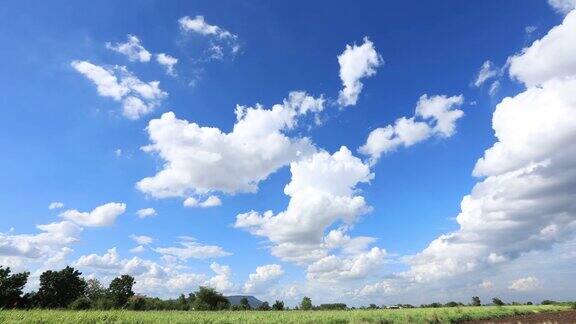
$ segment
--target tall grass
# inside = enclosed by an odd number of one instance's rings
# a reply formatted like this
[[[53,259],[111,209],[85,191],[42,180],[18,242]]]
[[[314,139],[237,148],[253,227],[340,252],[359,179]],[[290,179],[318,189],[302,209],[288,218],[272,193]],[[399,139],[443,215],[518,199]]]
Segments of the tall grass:
[[[285,311],[281,312],[269,311],[265,312],[257,311],[221,311],[215,312],[193,311],[143,311],[139,312],[122,310],[102,311],[37,310],[0,310],[0,323],[56,323],[60,324],[75,323],[236,323],[255,323],[259,324],[270,323],[454,323],[469,320],[488,319],[499,318],[514,315],[567,310],[568,306],[545,305],[544,306],[473,307],[429,308],[386,310],[311,311]]]

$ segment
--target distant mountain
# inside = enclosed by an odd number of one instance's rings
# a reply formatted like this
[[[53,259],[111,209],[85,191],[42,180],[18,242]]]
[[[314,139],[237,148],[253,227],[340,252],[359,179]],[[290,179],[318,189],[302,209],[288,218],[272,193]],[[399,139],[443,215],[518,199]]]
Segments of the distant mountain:
[[[247,298],[249,304],[251,308],[258,308],[263,302],[253,296],[241,295],[235,295],[233,296],[226,296],[226,297],[231,305],[239,305],[242,298]]]

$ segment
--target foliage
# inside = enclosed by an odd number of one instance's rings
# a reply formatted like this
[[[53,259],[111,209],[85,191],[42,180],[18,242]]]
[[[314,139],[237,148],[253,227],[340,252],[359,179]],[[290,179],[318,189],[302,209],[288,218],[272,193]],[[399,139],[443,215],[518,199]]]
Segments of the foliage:
[[[86,286],[85,295],[90,301],[94,301],[105,297],[106,293],[106,288],[102,285],[98,279],[92,278],[93,279],[88,279],[86,282]]]
[[[343,303],[331,303],[329,304],[321,304],[318,308],[318,309],[323,310],[343,310],[347,309],[347,305]],[[373,304],[372,304],[367,308],[373,309],[377,309],[378,307],[377,305]]]
[[[146,299],[144,296],[138,295],[134,295],[129,297],[127,302],[126,303],[125,308],[131,310],[144,310],[146,305]]]
[[[281,311],[284,310],[284,302],[279,300],[276,300],[274,304],[272,305],[272,309],[277,311]]]
[[[109,296],[113,301],[115,307],[120,308],[124,307],[128,301],[128,299],[134,295],[132,288],[135,283],[134,277],[127,275],[123,275],[114,279],[113,279],[109,286],[108,291]]]
[[[80,277],[82,273],[68,266],[60,271],[55,271],[49,270],[42,273],[40,277],[40,288],[34,297],[36,306],[46,308],[67,308],[72,302],[85,294],[86,286],[86,282]]]
[[[28,272],[10,274],[11,272],[10,267],[4,268],[0,265],[0,308],[7,308],[22,307],[23,303],[22,296],[22,291],[27,282],[29,274]]]
[[[91,308],[92,307],[91,302],[88,298],[84,297],[81,297],[77,299],[70,304],[69,308],[73,310],[86,310]]]
[[[195,294],[195,298],[192,304],[192,308],[195,310],[221,310],[229,308],[229,300],[220,293],[216,291],[212,288],[206,287],[201,286]]]
[[[300,304],[300,309],[303,310],[311,310],[313,307],[312,302],[310,298],[305,296],[302,300]]]
[[[478,296],[474,296],[472,297],[471,306],[481,306],[481,300]]]
[[[495,296],[492,300],[492,303],[497,306],[502,306],[506,304],[500,299],[496,297]]]
[[[264,301],[257,309],[261,311],[267,311],[271,310],[271,308],[268,302]]]

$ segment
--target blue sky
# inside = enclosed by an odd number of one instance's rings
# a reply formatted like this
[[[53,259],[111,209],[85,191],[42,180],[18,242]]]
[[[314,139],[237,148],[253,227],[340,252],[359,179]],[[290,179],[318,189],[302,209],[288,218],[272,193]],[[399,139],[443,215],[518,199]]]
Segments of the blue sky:
[[[514,173],[550,159],[550,170],[561,170],[571,155],[560,156],[544,148],[569,147],[573,136],[571,119],[538,117],[537,113],[552,115],[556,107],[541,107],[533,114],[516,112],[514,104],[522,105],[522,95],[539,89],[565,95],[575,71],[574,46],[572,1],[460,1],[428,2],[385,1],[365,4],[244,1],[163,1],[8,3],[0,14],[1,42],[0,106],[2,111],[0,175],[0,205],[4,221],[0,226],[0,263],[37,274],[46,268],[74,264],[86,274],[106,281],[122,272],[134,274],[141,293],[172,297],[203,284],[231,293],[246,293],[269,299],[282,298],[292,303],[307,294],[322,302],[344,294],[350,303],[407,301],[417,303],[497,294],[518,300],[565,297],[574,292],[564,287],[562,276],[550,278],[550,264],[541,264],[525,274],[523,264],[547,259],[567,275],[574,273],[564,252],[574,245],[574,209],[566,203],[555,206],[556,213],[533,216],[527,211],[550,206],[527,193],[501,197],[518,187],[496,187]],[[461,200],[471,193],[480,211],[467,211]],[[570,199],[575,182],[570,176],[560,193]],[[497,158],[484,152],[494,146],[507,147]],[[559,113],[576,109],[568,93],[567,109],[558,103]],[[509,207],[528,202],[523,212],[511,212]],[[153,208],[150,217],[138,217],[138,210]],[[564,80],[560,90],[548,85],[557,78]],[[442,249],[435,245],[445,234],[450,237]],[[549,128],[529,123],[539,119],[549,121]],[[554,238],[526,239],[554,232]],[[429,289],[427,297],[414,293],[415,289]],[[158,55],[178,60],[172,66]],[[58,230],[36,226],[53,223]],[[519,226],[508,228],[502,217]],[[505,215],[495,221],[493,209]],[[542,151],[526,148],[530,142]],[[549,29],[559,27],[555,37]]]

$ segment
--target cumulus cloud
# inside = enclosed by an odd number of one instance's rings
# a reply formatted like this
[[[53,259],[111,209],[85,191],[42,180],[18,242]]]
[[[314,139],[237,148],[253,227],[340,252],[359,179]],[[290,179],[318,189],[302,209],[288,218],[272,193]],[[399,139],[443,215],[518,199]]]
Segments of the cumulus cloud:
[[[562,14],[566,14],[573,10],[576,6],[576,0],[548,0],[548,2],[557,12]]]
[[[64,207],[64,203],[60,202],[53,202],[49,204],[48,209],[50,210],[59,209]]]
[[[415,116],[410,118],[402,117],[396,120],[394,125],[390,125],[373,130],[369,135],[365,144],[359,148],[359,152],[370,157],[370,162],[373,164],[379,159],[382,154],[392,151],[401,146],[408,147],[425,140],[432,136],[443,138],[451,137],[455,133],[457,120],[461,118],[465,113],[461,110],[457,109],[457,106],[462,105],[464,100],[462,95],[449,97],[444,95],[429,96],[425,94],[420,97],[415,110]]]
[[[163,255],[168,256],[175,257],[183,261],[185,261],[191,258],[198,259],[218,258],[231,255],[231,253],[225,251],[222,247],[218,246],[208,245],[204,245],[190,238],[183,236],[179,246],[171,247],[167,247],[153,248],[154,251]]]
[[[40,232],[36,234],[26,234],[0,233],[0,264],[7,264],[14,268],[24,270],[33,263],[37,263],[46,266],[55,265],[71,252],[70,245],[79,241],[82,228],[75,224],[69,221],[48,223],[35,226]]]
[[[478,73],[475,81],[474,82],[475,87],[479,87],[487,81],[493,78],[498,76],[500,73],[499,69],[495,67],[495,66],[490,60],[486,60],[483,64]]]
[[[192,197],[188,197],[188,198],[184,200],[183,205],[186,207],[199,207],[206,208],[220,206],[222,203],[219,197],[214,195],[211,195],[204,200],[199,202],[196,198]]]
[[[530,291],[539,288],[540,284],[539,280],[532,276],[531,277],[521,278],[511,282],[508,288],[512,290],[521,291]]]
[[[136,213],[139,218],[144,218],[151,217],[157,215],[157,213],[155,209],[153,208],[145,208],[137,211]]]
[[[194,123],[179,119],[171,112],[163,114],[159,119],[151,120],[147,129],[151,143],[143,148],[144,152],[155,153],[165,161],[163,169],[154,176],[142,179],[136,185],[139,190],[156,198],[193,196],[218,191],[230,194],[257,191],[258,183],[280,168],[299,158],[310,154],[316,150],[308,138],[290,138],[285,134],[296,127],[299,116],[309,112],[322,111],[324,103],[323,97],[314,98],[302,92],[291,92],[283,103],[274,105],[271,109],[266,109],[260,105],[253,107],[237,106],[236,111],[237,120],[231,132],[226,133],[217,128],[200,126]]]
[[[146,250],[145,246],[141,245],[139,245],[129,250],[132,253],[142,253],[146,251]]]
[[[356,157],[345,147],[341,147],[338,151],[332,154],[322,150],[307,158],[291,163],[290,168],[292,176],[290,183],[283,190],[290,198],[287,209],[277,214],[270,211],[260,213],[253,211],[237,215],[234,227],[246,230],[254,235],[266,237],[270,241],[272,254],[284,260],[303,265],[319,262],[329,263],[321,260],[333,260],[339,256],[328,256],[328,252],[339,248],[348,254],[337,262],[346,263],[340,270],[342,277],[346,277],[346,271],[350,271],[349,277],[367,275],[367,272],[359,270],[364,260],[363,252],[374,240],[370,238],[352,238],[345,234],[347,228],[361,216],[371,210],[362,196],[358,195],[356,186],[360,183],[368,183],[373,177],[369,167]],[[339,271],[318,265],[313,265],[308,268],[311,278],[325,278],[323,272]],[[325,229],[338,222],[347,224],[339,230],[333,230],[325,236]],[[355,261],[363,258],[354,266]]]
[[[553,28],[541,39],[537,40],[530,46],[522,50],[522,52],[509,58],[509,73],[512,78],[524,83],[527,87],[540,85],[549,80],[555,78],[565,78],[570,77],[576,74],[576,61],[573,53],[576,52],[576,10],[572,10],[564,19],[563,23]]]
[[[278,279],[284,275],[284,271],[280,265],[276,264],[270,264],[257,267],[254,273],[250,273],[248,281],[244,284],[244,292],[252,294],[265,292],[274,284],[278,281]]]
[[[346,48],[342,54],[338,55],[338,60],[340,67],[340,79],[342,80],[343,88],[339,93],[338,103],[343,107],[347,106],[356,105],[358,97],[362,90],[363,86],[362,79],[372,76],[376,73],[376,68],[383,64],[381,56],[377,53],[373,43],[365,36],[363,44],[359,46],[355,44],[346,46]]]
[[[473,174],[483,178],[461,202],[461,211],[456,219],[460,227],[455,231],[441,236],[435,240],[423,251],[410,260],[411,268],[405,275],[413,280],[420,282],[504,265],[532,251],[544,250],[572,239],[576,231],[576,172],[576,81],[576,71],[570,67],[576,66],[576,57],[559,48],[575,43],[573,23],[576,18],[576,13],[570,13],[562,24],[550,30],[548,34],[518,55],[511,59],[510,72],[527,85],[527,89],[515,96],[503,99],[496,107],[493,117],[492,124],[497,140],[476,163]]]
[[[96,86],[99,95],[105,97],[109,97],[116,101],[122,102],[123,114],[126,118],[134,120],[152,112],[168,94],[159,88],[159,81],[143,82],[127,70],[125,66],[104,67],[93,64],[87,61],[72,61],[71,66],[77,71],[93,82]]]
[[[194,19],[186,15],[178,20],[181,30],[185,33],[193,33],[209,37],[212,39],[209,49],[211,53],[211,58],[216,59],[222,59],[224,56],[224,46],[228,47],[232,54],[236,54],[240,49],[240,44],[238,40],[238,36],[218,26],[207,23],[204,17],[205,16],[197,15]]]
[[[178,63],[178,59],[167,54],[164,53],[160,53],[156,55],[156,58],[157,62],[165,68],[167,74],[171,76],[176,76],[176,72],[174,68],[174,66]]]
[[[118,43],[114,45],[110,43],[106,43],[106,48],[124,55],[127,56],[130,61],[149,62],[151,58],[151,54],[142,46],[140,41],[137,36],[131,35],[127,35],[127,41],[124,43]]]
[[[90,212],[81,212],[77,210],[68,210],[60,214],[61,217],[83,226],[92,227],[110,226],[115,222],[116,218],[124,213],[126,209],[126,204],[112,202],[96,207]]]
[[[386,255],[386,251],[377,247],[374,247],[367,251],[343,257],[338,257],[334,255],[327,256],[309,265],[307,269],[307,278],[312,281],[329,282],[339,282],[354,279],[363,279],[370,275],[378,272],[381,268],[384,262]]]

